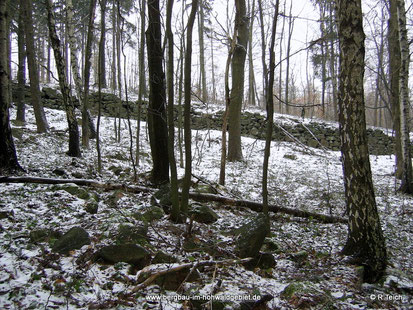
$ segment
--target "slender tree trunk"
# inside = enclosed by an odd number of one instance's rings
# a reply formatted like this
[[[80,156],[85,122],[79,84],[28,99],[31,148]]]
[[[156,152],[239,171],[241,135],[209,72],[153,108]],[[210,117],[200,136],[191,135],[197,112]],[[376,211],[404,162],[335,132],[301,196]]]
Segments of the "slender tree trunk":
[[[400,83],[400,131],[402,162],[403,171],[402,170],[400,191],[410,194],[413,194],[413,184],[412,163],[410,143],[410,128],[409,124],[410,118],[409,81],[409,71],[410,57],[408,36],[407,34],[405,5],[404,0],[398,0],[398,10],[399,32],[399,39],[401,55],[401,63],[399,85]]]
[[[149,134],[152,158],[153,162],[152,178],[152,182],[156,184],[161,184],[169,181],[168,142],[168,134],[166,114],[165,108],[166,104],[165,77],[163,69],[163,53],[161,45],[161,25],[159,4],[159,0],[148,0],[148,11],[149,21],[148,28],[146,32],[147,50],[149,71],[150,91],[148,113],[147,112]]]
[[[205,102],[208,100],[208,95],[206,79],[205,60],[204,34],[205,30],[204,22],[204,3],[202,3],[206,0],[198,0],[200,1],[199,5],[198,24],[199,43],[200,55],[200,64],[201,96],[202,101]]]
[[[21,169],[17,159],[16,151],[13,139],[10,125],[9,112],[10,101],[9,92],[9,83],[10,77],[8,74],[7,45],[6,43],[9,39],[7,32],[7,21],[8,17],[7,0],[0,0],[0,79],[0,175],[4,175]]]
[[[114,90],[115,91],[117,87],[116,72],[116,25],[117,27],[116,18],[116,0],[113,0],[112,17],[112,69],[112,90]]]
[[[39,77],[37,67],[36,56],[34,52],[35,51],[34,36],[33,31],[32,4],[31,0],[23,0],[23,4],[25,15],[25,21],[24,25],[25,33],[26,45],[26,49],[28,64],[28,68],[30,80],[30,86],[32,102],[36,119],[37,131],[41,133],[47,132],[49,128],[41,101],[41,98],[39,84]]]
[[[25,41],[24,32],[24,19],[23,0],[20,0],[19,3],[18,28],[18,72],[17,76],[18,80],[18,91],[16,100],[17,106],[17,111],[16,120],[18,121],[25,122],[25,97],[26,67],[25,63],[26,61]]]
[[[324,6],[320,5],[320,26],[321,36],[323,39],[320,44],[321,52],[321,89],[322,87],[321,94],[321,101],[322,113],[322,117],[325,117],[326,113],[326,59],[326,46],[325,41],[324,39],[326,34],[325,27],[325,10]]]
[[[180,210],[178,192],[178,187],[177,172],[174,148],[174,139],[175,135],[174,122],[174,61],[174,41],[171,27],[171,23],[173,7],[173,0],[168,0],[167,4],[166,33],[168,48],[167,68],[168,98],[168,149],[170,172],[171,177],[170,182],[171,187],[170,194],[172,205],[172,209],[171,216],[173,221],[178,222],[180,218]]]
[[[85,57],[84,80],[84,95],[82,107],[82,145],[87,148],[89,147],[89,141],[91,133],[95,130],[90,130],[90,123],[92,122],[91,117],[89,113],[89,88],[90,80],[91,58],[92,54],[93,34],[93,27],[95,15],[96,4],[96,0],[90,0],[88,30],[86,44]],[[94,129],[94,125],[92,125],[93,129]],[[95,131],[94,134],[95,137]]]
[[[291,46],[291,42],[293,31],[294,23],[294,19],[292,16],[292,8],[293,2],[291,1],[289,13],[288,32],[287,42],[286,57],[286,68],[285,97],[284,101],[285,99],[286,106],[285,108],[286,114],[289,114],[290,112],[289,106],[290,102],[289,98],[290,96],[289,92],[290,80],[290,60]]]
[[[49,38],[47,38],[47,69],[46,82],[49,83],[51,82],[51,51]],[[24,1],[26,0],[21,0]]]
[[[78,125],[75,113],[75,108],[70,93],[70,89],[69,89],[65,74],[65,61],[63,57],[60,49],[61,47],[60,40],[57,35],[55,19],[54,17],[52,0],[47,0],[46,4],[48,15],[48,21],[49,33],[50,39],[54,53],[59,80],[59,83],[63,98],[64,104],[66,111],[67,120],[69,129],[69,148],[68,155],[74,157],[80,157],[81,155],[79,141],[79,132]]]
[[[101,87],[103,88],[107,88],[106,75],[106,60],[105,55],[106,33],[106,12],[107,0],[100,0],[100,7],[101,13],[100,11],[101,20],[100,27],[101,37],[101,41],[99,47],[103,45],[103,50],[99,50],[99,53],[101,53],[100,59],[98,62],[98,66],[100,66],[100,71]]]
[[[217,100],[216,95],[217,97],[216,90],[215,71],[215,69],[214,53],[213,36],[210,37],[211,55],[211,71],[212,89],[212,102],[215,103],[216,103]]]
[[[101,108],[102,96],[102,80],[101,76],[102,72],[101,73],[102,67],[98,65],[98,113],[96,129],[96,143],[98,166],[98,172],[101,173],[102,171],[102,160],[100,142],[100,132],[101,114],[102,106]],[[102,53],[104,53],[104,46],[103,44],[105,40],[103,36],[104,36],[104,32],[101,32],[101,36],[99,42],[99,50],[98,54],[99,62],[100,64],[101,62]],[[103,2],[107,0],[102,0]],[[104,14],[105,13],[101,11],[101,13],[103,13]]]
[[[332,95],[333,103],[332,101],[333,109],[333,120],[337,121],[338,120],[338,116],[337,93],[337,81],[336,66],[335,45],[334,47],[335,38],[332,34],[332,29],[330,37],[331,36],[329,44],[330,46],[330,75],[332,91]],[[329,7],[330,15],[330,26],[333,30],[334,28],[335,22],[334,7],[334,3],[332,2],[329,4],[330,8]]]
[[[263,205],[263,212],[268,218],[269,214],[268,191],[268,173],[269,161],[273,129],[274,113],[273,87],[274,85],[275,59],[274,47],[275,45],[275,38],[277,26],[279,6],[279,0],[277,0],[275,7],[271,37],[271,41],[269,50],[270,56],[268,82],[265,84],[267,85],[266,92],[267,125],[266,132],[266,138],[264,154],[263,171],[262,187]]]
[[[221,152],[220,168],[219,183],[221,185],[225,185],[226,171],[227,144],[227,134],[228,122],[229,108],[231,103],[229,81],[229,74],[230,66],[234,51],[236,42],[235,39],[237,33],[235,28],[235,30],[231,44],[228,54],[226,63],[224,76],[225,82],[225,110],[223,116],[223,120],[221,138],[222,141]]]
[[[396,167],[396,178],[400,179],[402,176],[403,167],[402,158],[401,136],[400,119],[400,87],[399,82],[401,63],[401,55],[399,39],[398,11],[397,4],[398,0],[390,0],[390,13],[388,25],[388,34],[389,56],[390,91],[391,111],[393,122],[393,129],[395,132],[395,145]]]
[[[364,281],[375,282],[382,276],[385,269],[387,259],[385,242],[376,205],[369,158],[365,114],[363,81],[365,64],[364,60],[365,52],[364,42],[365,38],[362,22],[361,0],[339,0],[337,14],[339,26],[338,26],[340,42],[339,111],[342,159],[344,175],[344,181],[347,210],[349,217],[347,242],[342,252],[346,255],[353,255],[364,268]]]
[[[248,47],[248,60],[249,68],[248,89],[249,87],[248,94],[248,105],[253,106],[257,105],[256,104],[255,97],[256,96],[255,91],[255,76],[254,71],[253,50],[253,25],[255,17],[255,0],[253,0],[251,5],[250,6],[249,10],[251,18],[249,30],[249,41],[250,43]],[[250,0],[248,2],[248,4],[250,4]]]
[[[229,106],[229,130],[228,153],[228,161],[237,161],[242,160],[241,137],[241,112],[244,94],[245,61],[247,52],[248,42],[248,24],[249,26],[248,17],[246,11],[246,5],[245,0],[235,0],[236,15],[235,16],[235,27],[237,30],[237,37],[233,38],[233,40],[237,40],[236,45],[232,59],[232,78],[231,103]]]
[[[141,0],[140,16],[141,20],[140,31],[140,38],[139,61],[139,86],[138,103],[137,130],[136,153],[136,162],[139,166],[140,156],[140,138],[141,116],[141,110],[144,103],[143,101],[143,97],[145,89],[145,55],[144,51],[145,43],[145,18],[146,4],[146,0]]]
[[[185,152],[185,175],[183,183],[181,201],[181,212],[186,215],[188,212],[188,207],[189,191],[191,183],[192,169],[192,159],[191,146],[192,142],[190,113],[191,103],[191,81],[192,47],[192,35],[194,23],[198,6],[198,0],[193,0],[190,14],[188,20],[186,36],[187,41],[185,54],[184,77],[184,130]]]

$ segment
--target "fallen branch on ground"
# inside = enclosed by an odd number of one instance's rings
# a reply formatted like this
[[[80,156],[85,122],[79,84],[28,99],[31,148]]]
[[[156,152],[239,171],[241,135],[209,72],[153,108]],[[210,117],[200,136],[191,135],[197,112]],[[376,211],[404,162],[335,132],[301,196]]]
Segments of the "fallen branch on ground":
[[[132,293],[136,292],[152,284],[158,277],[171,273],[179,271],[186,268],[190,268],[191,272],[197,268],[205,266],[217,265],[218,266],[236,264],[241,264],[249,262],[253,258],[246,258],[237,260],[231,259],[219,261],[214,261],[212,260],[196,262],[188,263],[180,265],[153,273],[145,280],[132,289]],[[145,269],[148,269],[149,266],[144,268],[141,272],[145,272]]]
[[[88,186],[96,188],[100,188],[106,190],[123,190],[127,192],[138,193],[144,192],[146,193],[150,193],[154,192],[154,189],[148,187],[133,185],[106,183],[98,182],[94,180],[80,179],[58,179],[34,177],[24,176],[26,177],[0,177],[0,183],[28,183],[51,184],[62,184],[73,183],[82,186]],[[194,200],[206,202],[210,202],[213,201],[229,205],[248,208],[257,212],[262,212],[262,203],[255,202],[247,200],[236,199],[212,194],[203,194],[194,192],[190,192],[189,197]],[[269,205],[269,211],[276,213],[284,213],[299,217],[312,218],[324,223],[348,223],[347,219],[341,217],[316,213],[274,205]]]

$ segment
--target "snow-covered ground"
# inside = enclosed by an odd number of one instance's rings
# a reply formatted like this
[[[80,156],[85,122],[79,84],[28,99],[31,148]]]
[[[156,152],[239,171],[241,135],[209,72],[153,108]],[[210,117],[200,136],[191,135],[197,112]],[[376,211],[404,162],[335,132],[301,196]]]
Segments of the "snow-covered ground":
[[[128,295],[137,284],[137,274],[129,273],[127,264],[101,265],[84,260],[86,254],[112,242],[111,237],[121,223],[138,222],[131,214],[145,211],[150,205],[150,194],[117,193],[94,190],[100,198],[98,214],[91,214],[85,211],[86,201],[63,191],[51,191],[52,185],[30,184],[0,184],[0,309],[70,309],[74,308],[95,309],[127,308],[142,309],[188,309],[183,302],[177,301],[175,293],[161,290],[158,286],[152,285],[133,295]],[[209,295],[214,288],[217,295],[246,296],[271,294],[274,298],[268,303],[269,309],[284,309],[303,308],[325,309],[326,304],[320,296],[328,296],[330,309],[408,309],[413,307],[413,262],[412,258],[413,214],[413,198],[396,192],[393,156],[370,156],[377,200],[389,254],[389,269],[384,282],[376,285],[360,284],[356,267],[346,263],[339,252],[346,240],[347,228],[342,224],[323,224],[311,219],[297,218],[282,214],[271,214],[271,239],[279,248],[274,253],[277,264],[273,269],[248,271],[238,264],[203,272],[201,283],[196,284],[199,294]],[[33,111],[29,108],[26,126],[13,125],[18,158],[27,175],[57,178],[55,168],[65,171],[61,178],[82,178],[115,183],[133,184],[133,171],[129,153],[129,138],[126,120],[122,122],[122,139],[119,144],[114,140],[113,118],[102,117],[101,131],[103,172],[97,173],[97,153],[93,144],[90,149],[84,150],[81,158],[67,157],[67,129],[64,112],[46,109],[51,131],[45,134],[36,133]],[[294,143],[272,142],[269,175],[270,202],[281,206],[340,216],[344,216],[345,208],[340,153],[312,148],[303,149]],[[193,172],[195,182],[212,184],[220,192],[231,197],[260,201],[264,141],[242,138],[244,161],[236,163],[227,163],[226,187],[217,186],[220,162],[220,131],[194,131],[193,136]],[[200,241],[212,241],[231,253],[234,243],[228,232],[238,228],[254,211],[209,202],[219,216],[219,220],[213,224],[194,224],[193,231]],[[165,215],[161,220],[153,222],[149,228],[152,247],[176,256],[180,263],[210,259],[209,253],[201,252],[184,252],[181,245],[187,225],[171,223]],[[87,230],[92,240],[91,244],[64,256],[53,253],[48,243],[32,243],[29,238],[30,230],[48,228],[65,232],[75,226],[81,226]],[[151,164],[149,147],[143,122],[140,162],[137,168],[139,183],[146,183]],[[284,298],[281,293],[290,283],[308,281],[313,289],[299,298]],[[307,256],[304,261],[298,262],[293,258],[304,250]],[[136,122],[132,121],[132,133],[136,134]],[[157,301],[149,300],[154,295],[163,297]],[[179,168],[179,175],[183,176],[183,169]],[[235,307],[234,303],[229,305],[228,309]],[[179,159],[178,147],[175,156]],[[16,112],[12,109],[12,120]]]

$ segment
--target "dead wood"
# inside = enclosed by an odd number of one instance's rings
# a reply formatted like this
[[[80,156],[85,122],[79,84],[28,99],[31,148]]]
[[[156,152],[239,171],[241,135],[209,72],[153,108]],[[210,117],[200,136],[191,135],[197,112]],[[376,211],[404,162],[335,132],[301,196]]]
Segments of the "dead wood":
[[[158,277],[171,273],[179,271],[183,269],[190,268],[191,272],[192,272],[197,268],[205,266],[217,265],[218,266],[238,264],[242,264],[250,261],[253,258],[245,258],[237,260],[231,259],[219,261],[215,261],[211,260],[188,263],[180,265],[159,271],[156,271],[149,275],[149,277],[141,283],[136,286],[136,287],[132,289],[132,293],[136,292],[152,284]],[[150,266],[144,268],[141,272],[145,272]]]
[[[107,190],[122,190],[127,192],[138,193],[144,192],[149,193],[154,192],[154,189],[143,186],[109,183],[102,183],[94,180],[82,179],[58,179],[24,176],[22,177],[0,177],[0,183],[28,183],[51,184],[62,184],[73,183],[82,186],[88,186]],[[247,200],[235,199],[228,197],[211,194],[203,194],[194,192],[190,192],[189,197],[194,200],[204,202],[209,202],[213,201],[228,205],[236,206],[250,209],[257,212],[262,212],[262,203],[255,202]],[[269,211],[276,213],[283,213],[299,217],[316,219],[317,220],[324,223],[348,223],[347,219],[342,217],[321,214],[302,210],[289,208],[275,205],[269,205]]]

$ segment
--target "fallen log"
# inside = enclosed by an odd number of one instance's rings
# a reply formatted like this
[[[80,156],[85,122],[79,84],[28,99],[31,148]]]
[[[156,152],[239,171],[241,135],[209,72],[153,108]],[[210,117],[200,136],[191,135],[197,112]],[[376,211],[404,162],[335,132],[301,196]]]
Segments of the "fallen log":
[[[23,177],[0,177],[0,183],[27,183],[50,184],[66,184],[70,183],[82,186],[88,186],[101,189],[108,190],[123,190],[128,192],[139,193],[143,192],[150,193],[155,191],[149,187],[139,186],[132,186],[123,184],[109,183],[104,183],[93,180],[83,179],[59,179],[36,177],[25,176]]]
[[[23,177],[0,177],[0,183],[28,183],[51,184],[62,184],[73,183],[82,186],[88,186],[108,190],[121,190],[134,193],[151,193],[155,191],[154,189],[142,186],[110,183],[102,183],[94,180],[82,179],[60,179],[46,178],[25,176]],[[194,200],[204,202],[210,202],[212,201],[234,206],[248,208],[257,212],[262,212],[262,203],[255,202],[247,200],[235,199],[228,197],[211,194],[203,194],[194,192],[190,192],[189,197]],[[269,205],[269,211],[276,213],[283,213],[299,217],[312,218],[324,223],[348,223],[347,219],[340,217],[330,215],[326,215],[307,211],[295,209],[274,205]]]
[[[228,197],[220,196],[212,194],[204,194],[192,192],[189,195],[190,198],[197,201],[205,202],[212,201],[219,202],[223,204],[236,206],[241,207],[245,207],[257,212],[262,212],[262,203],[246,200],[237,199],[233,199]],[[269,205],[269,211],[276,213],[283,213],[299,217],[310,218],[316,219],[324,223],[346,223],[349,221],[346,218],[329,215],[326,215],[302,210],[289,208],[275,205]]]
[[[211,260],[205,261],[193,262],[180,265],[159,271],[155,271],[150,274],[144,281],[132,289],[133,293],[138,291],[152,284],[158,277],[171,273],[179,271],[186,268],[191,268],[191,273],[194,269],[205,266],[210,266],[215,265],[220,266],[238,264],[242,264],[250,261],[253,258],[245,258],[237,260],[230,259],[219,261],[215,261]],[[141,272],[145,273],[149,266],[144,268]]]

